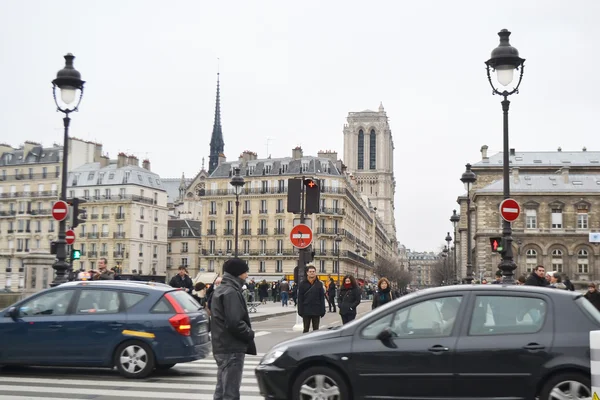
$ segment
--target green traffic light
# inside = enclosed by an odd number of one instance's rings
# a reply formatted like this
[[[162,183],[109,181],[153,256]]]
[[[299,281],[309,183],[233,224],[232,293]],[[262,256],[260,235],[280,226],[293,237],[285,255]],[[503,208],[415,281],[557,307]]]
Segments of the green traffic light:
[[[81,251],[79,250],[75,250],[75,248],[72,252],[71,258],[72,260],[76,260],[80,259],[81,255]]]

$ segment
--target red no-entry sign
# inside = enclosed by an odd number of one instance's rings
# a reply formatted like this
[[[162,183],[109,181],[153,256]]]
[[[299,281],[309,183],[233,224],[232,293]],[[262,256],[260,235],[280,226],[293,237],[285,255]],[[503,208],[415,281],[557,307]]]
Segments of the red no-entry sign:
[[[70,229],[66,231],[66,235],[65,237],[67,244],[72,245],[75,241],[76,236],[74,231]]]
[[[508,198],[504,200],[500,205],[500,212],[503,219],[508,222],[513,222],[519,217],[521,210],[519,205],[516,200]]]
[[[59,200],[53,205],[52,210],[52,216],[55,220],[60,221],[62,221],[67,218],[68,212],[68,205],[65,201]]]
[[[313,234],[312,229],[308,226],[304,224],[295,225],[290,232],[290,240],[293,245],[294,246],[301,249],[308,247],[312,242],[313,238]]]

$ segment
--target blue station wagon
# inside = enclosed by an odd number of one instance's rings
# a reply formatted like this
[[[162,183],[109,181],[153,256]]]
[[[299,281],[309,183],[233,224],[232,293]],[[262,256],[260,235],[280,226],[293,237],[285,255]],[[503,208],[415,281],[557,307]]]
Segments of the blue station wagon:
[[[162,284],[126,281],[95,281],[91,282],[71,282],[43,291],[23,300],[0,312],[0,365],[13,365],[117,368],[122,375],[129,378],[144,378],[156,369],[168,369],[177,364],[205,358],[209,353],[211,348],[208,330],[208,319],[206,313],[194,299],[182,290]]]

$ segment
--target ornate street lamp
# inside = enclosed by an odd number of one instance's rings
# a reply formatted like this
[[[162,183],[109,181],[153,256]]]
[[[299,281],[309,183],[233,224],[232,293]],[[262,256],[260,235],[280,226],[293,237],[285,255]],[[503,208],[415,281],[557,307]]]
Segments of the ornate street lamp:
[[[476,174],[471,170],[471,164],[466,164],[466,171],[462,175],[460,180],[462,181],[467,191],[467,272],[466,281],[469,285],[473,279],[473,268],[471,258],[472,258],[471,243],[471,212],[470,208],[471,200],[471,196],[470,192],[473,184],[476,182],[477,178]]]
[[[81,78],[81,74],[73,67],[73,61],[75,57],[70,53],[64,56],[65,60],[65,67],[58,72],[56,78],[52,81],[53,89],[53,96],[57,109],[65,115],[63,119],[64,127],[63,147],[61,189],[60,199],[66,202],[67,198],[68,158],[69,151],[68,147],[69,141],[69,137],[70,113],[77,111],[83,96],[84,82]],[[56,272],[56,276],[51,285],[56,286],[66,282],[67,281],[66,272],[71,266],[66,262],[67,254],[66,231],[66,219],[59,222],[59,230],[56,251],[56,256],[57,260],[52,267]],[[57,97],[57,87],[60,91],[60,101]]]
[[[456,246],[457,230],[458,224],[460,220],[460,215],[457,214],[455,209],[454,211],[453,209],[453,213],[450,219],[454,229],[454,242],[455,246],[454,247],[455,249],[453,253],[454,259],[454,269],[453,273],[454,275],[454,279],[459,280],[458,277],[458,268],[457,263]]]
[[[446,246],[444,246],[444,248],[442,252],[442,255],[444,263],[444,272],[443,276],[445,284],[448,284],[447,277],[447,267],[448,251],[448,247]]]
[[[446,235],[445,240],[447,242],[447,246],[448,252],[450,249],[450,244],[452,240],[452,238],[449,233],[448,231],[447,233],[447,237]],[[448,257],[448,266],[446,270],[447,280],[450,281],[450,260]],[[454,281],[454,278],[452,278],[452,281]]]
[[[510,102],[508,96],[517,93],[523,77],[525,59],[520,58],[518,50],[509,44],[509,38],[511,33],[506,29],[502,29],[498,34],[500,38],[500,44],[492,51],[490,59],[485,62],[488,80],[493,90],[493,94],[501,95],[505,99],[501,102],[503,113],[503,194],[505,199],[510,198],[509,161],[509,145],[508,114]],[[514,271],[517,267],[513,259],[512,242],[512,234],[511,223],[507,221],[503,221],[503,231],[504,249],[499,267],[503,275],[503,282],[514,282]],[[497,82],[503,87],[499,89],[492,81],[490,69],[496,71]],[[509,87],[513,81],[515,69],[520,72],[517,84],[510,88]]]
[[[239,197],[241,193],[242,189],[245,184],[244,178],[240,174],[240,168],[234,168],[234,175],[230,183],[234,188],[234,192],[236,197],[236,201],[235,206],[236,206],[235,221],[235,248],[234,257],[238,257],[238,235],[239,213]]]

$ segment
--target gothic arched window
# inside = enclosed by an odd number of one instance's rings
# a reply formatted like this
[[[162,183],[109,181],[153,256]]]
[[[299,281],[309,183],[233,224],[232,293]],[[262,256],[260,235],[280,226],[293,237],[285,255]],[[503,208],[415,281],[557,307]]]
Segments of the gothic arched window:
[[[588,254],[587,250],[582,249],[578,251],[577,261],[578,269],[578,273],[582,274],[586,274],[589,273],[589,263]]]
[[[374,130],[371,130],[370,135],[370,143],[369,147],[370,153],[370,168],[371,170],[376,169],[376,135]]]
[[[358,168],[356,168],[360,170],[364,169],[364,135],[363,130],[360,130],[358,136]]]
[[[552,251],[552,270],[560,273],[564,272],[563,269],[563,253],[560,249],[556,249]]]

